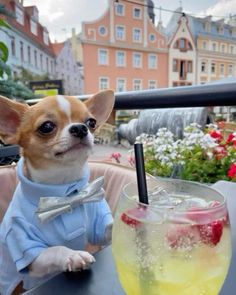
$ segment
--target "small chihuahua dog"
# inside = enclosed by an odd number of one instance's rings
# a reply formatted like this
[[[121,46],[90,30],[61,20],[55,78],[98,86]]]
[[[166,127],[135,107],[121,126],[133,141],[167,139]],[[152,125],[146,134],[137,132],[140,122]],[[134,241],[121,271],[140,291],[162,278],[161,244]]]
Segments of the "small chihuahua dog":
[[[104,199],[99,201],[81,204],[70,212],[64,213],[45,223],[41,223],[36,214],[40,198],[53,196],[65,198],[86,186],[89,179],[89,172],[87,160],[92,150],[94,139],[93,134],[96,128],[102,125],[108,118],[114,106],[114,94],[110,89],[96,94],[86,101],[82,102],[74,97],[61,95],[46,97],[33,106],[16,102],[0,96],[0,136],[6,144],[19,144],[22,156],[17,165],[17,175],[19,179],[19,183],[0,227],[0,295],[10,295],[18,285],[23,283],[24,290],[31,288],[57,272],[66,271],[74,271],[86,268],[95,261],[94,257],[85,250],[86,244],[104,245],[109,242],[112,222],[112,216],[108,205]]]

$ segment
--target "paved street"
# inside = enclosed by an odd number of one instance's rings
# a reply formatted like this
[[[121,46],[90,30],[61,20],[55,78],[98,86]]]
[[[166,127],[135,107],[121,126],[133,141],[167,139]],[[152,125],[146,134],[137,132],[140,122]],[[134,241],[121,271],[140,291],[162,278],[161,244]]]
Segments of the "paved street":
[[[102,160],[100,161],[108,160],[111,154],[114,153],[119,153],[122,155],[121,160],[121,162],[126,163],[127,163],[127,157],[130,153],[129,152],[129,148],[126,148],[120,145],[117,146],[104,144],[95,144],[94,151],[94,152],[90,157],[89,159],[92,160]],[[114,162],[116,161],[114,160],[113,160]]]

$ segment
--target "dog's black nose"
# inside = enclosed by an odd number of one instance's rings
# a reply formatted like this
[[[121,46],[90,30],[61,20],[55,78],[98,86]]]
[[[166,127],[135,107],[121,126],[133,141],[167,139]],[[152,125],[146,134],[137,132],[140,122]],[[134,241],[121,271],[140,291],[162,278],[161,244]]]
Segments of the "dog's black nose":
[[[82,139],[87,136],[88,132],[88,129],[86,125],[82,124],[75,124],[71,126],[69,130],[70,134],[71,134],[75,137],[77,137],[81,139]]]

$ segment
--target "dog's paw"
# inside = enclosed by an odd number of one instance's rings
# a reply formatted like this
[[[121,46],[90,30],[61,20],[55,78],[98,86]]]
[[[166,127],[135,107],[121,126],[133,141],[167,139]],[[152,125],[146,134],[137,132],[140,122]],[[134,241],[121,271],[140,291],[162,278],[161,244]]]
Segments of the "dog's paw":
[[[64,271],[69,271],[71,272],[87,269],[89,268],[91,264],[95,262],[95,258],[92,255],[85,251],[78,251],[70,250],[72,251],[70,255],[67,256],[64,262],[64,268],[63,266]]]

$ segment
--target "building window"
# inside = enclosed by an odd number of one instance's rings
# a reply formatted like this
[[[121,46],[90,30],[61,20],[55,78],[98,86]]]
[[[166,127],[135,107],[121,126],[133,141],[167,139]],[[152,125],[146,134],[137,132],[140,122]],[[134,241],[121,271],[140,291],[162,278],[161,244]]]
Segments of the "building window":
[[[140,53],[133,53],[132,59],[132,63],[134,68],[141,68],[142,66],[142,57]]]
[[[175,49],[179,49],[181,51],[193,50],[192,44],[186,39],[185,38],[181,38],[179,39],[175,42],[174,47]]]
[[[206,62],[202,62],[201,65],[201,71],[202,73],[206,73]]]
[[[99,49],[98,52],[98,64],[101,65],[108,65],[108,50],[104,49]]]
[[[100,26],[98,30],[100,35],[103,36],[105,36],[107,34],[106,27],[104,26]]]
[[[134,79],[133,82],[133,90],[136,91],[143,89],[142,88],[142,81],[139,79]]]
[[[148,54],[148,68],[151,69],[156,69],[157,67],[157,56],[154,54]]]
[[[15,56],[16,54],[15,37],[11,37],[11,50],[12,56]]]
[[[212,50],[215,51],[216,51],[216,43],[213,43],[212,46]]]
[[[133,28],[133,42],[137,42],[140,43],[141,41],[141,29],[137,28]]]
[[[37,35],[37,23],[35,21],[31,20],[30,21],[30,29],[32,34]]]
[[[173,72],[178,72],[178,60],[177,59],[173,59],[173,61],[172,68]]]
[[[48,74],[49,70],[49,60],[47,56],[46,58],[46,71]]]
[[[151,42],[155,42],[156,39],[154,34],[149,34],[149,41]]]
[[[228,76],[233,76],[233,65],[231,64],[229,65],[228,66]]]
[[[41,52],[40,57],[40,69],[43,70],[43,54]]]
[[[192,73],[193,71],[193,65],[192,61],[187,61],[187,71],[188,73]]]
[[[119,40],[124,40],[125,38],[125,30],[124,26],[116,26],[116,39]]]
[[[104,90],[109,88],[108,82],[108,78],[106,77],[100,77],[99,80],[99,90]]]
[[[220,64],[220,75],[223,76],[224,76],[224,64]]]
[[[53,61],[52,59],[50,63],[51,67],[50,66],[51,69],[51,73],[53,73]]]
[[[115,14],[119,16],[124,16],[124,5],[120,3],[115,3]]]
[[[22,41],[20,41],[20,58],[23,63],[24,60],[24,45]]]
[[[215,63],[211,63],[211,73],[214,74],[215,74],[216,70],[216,66]]]
[[[156,80],[149,80],[148,83],[148,89],[156,89],[157,87],[157,85]]]
[[[126,90],[126,86],[125,83],[126,85],[125,81],[126,82],[124,78],[117,78],[116,83],[116,91],[119,92],[124,92]]]
[[[179,41],[179,49],[180,49],[184,50],[185,48],[185,39],[183,38],[182,37]]]
[[[29,45],[27,48],[28,59],[28,63],[31,64],[31,48]]]
[[[233,54],[234,52],[234,46],[232,44],[230,47],[230,54]]]
[[[141,9],[139,8],[134,8],[133,11],[133,18],[137,19],[141,19]]]
[[[204,27],[205,32],[210,32],[210,23],[207,22],[203,24],[203,29]]]
[[[34,61],[36,69],[38,66],[37,56],[37,52],[38,51],[34,50]]]
[[[24,11],[20,8],[17,6],[15,6],[15,10],[16,20],[19,24],[24,25]]]
[[[225,45],[223,43],[221,46],[221,52],[223,52],[224,54],[225,50]]]
[[[206,41],[203,41],[202,46],[202,47],[205,51],[207,49],[207,45]]]
[[[123,51],[116,51],[116,66],[120,67],[124,67],[125,65],[125,52]]]
[[[224,30],[223,26],[219,26],[217,29],[218,34],[223,35],[224,34]]]
[[[49,38],[48,33],[49,32],[45,31],[43,33],[43,40],[46,45],[49,45]]]

